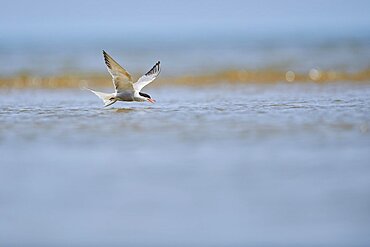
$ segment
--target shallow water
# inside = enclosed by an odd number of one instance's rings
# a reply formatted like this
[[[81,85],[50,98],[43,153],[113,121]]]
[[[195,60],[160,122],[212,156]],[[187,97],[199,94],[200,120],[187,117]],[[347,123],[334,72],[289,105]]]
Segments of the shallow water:
[[[256,33],[237,32],[213,34],[204,30],[200,33],[192,35],[178,35],[171,33],[167,36],[146,34],[142,37],[132,36],[127,34],[113,35],[102,35],[101,30],[97,31],[102,36],[98,38],[83,35],[79,38],[73,38],[66,35],[62,38],[50,37],[33,40],[16,38],[10,39],[4,34],[4,39],[0,40],[0,76],[13,76],[27,74],[39,76],[44,75],[107,73],[101,51],[103,48],[126,69],[132,74],[140,76],[151,68],[160,59],[162,67],[161,78],[169,76],[195,75],[207,75],[214,72],[233,70],[265,70],[292,71],[302,73],[308,73],[311,69],[332,70],[343,73],[347,72],[367,70],[370,66],[370,37],[368,29],[359,32],[352,31],[346,34],[336,34],[324,32],[315,33],[302,30],[298,32],[281,32],[274,30],[280,34],[263,35]]]
[[[196,87],[146,89],[158,104],[118,103],[107,109],[102,108],[102,104],[94,95],[78,90],[28,90],[0,92],[0,242],[7,246],[210,246],[368,246],[370,242],[368,231],[370,224],[370,85],[349,83],[320,85],[319,84],[292,84]]]

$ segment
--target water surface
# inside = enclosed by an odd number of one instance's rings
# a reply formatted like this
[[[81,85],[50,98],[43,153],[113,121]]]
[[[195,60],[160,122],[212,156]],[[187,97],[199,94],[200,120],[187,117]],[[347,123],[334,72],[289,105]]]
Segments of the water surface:
[[[102,108],[102,104],[94,95],[78,90],[38,90],[0,91],[0,242],[6,246],[197,246],[365,246],[369,244],[370,209],[370,86],[366,84],[298,84],[290,84],[195,87],[165,87],[145,90],[157,100],[158,104],[118,103],[107,109]]]

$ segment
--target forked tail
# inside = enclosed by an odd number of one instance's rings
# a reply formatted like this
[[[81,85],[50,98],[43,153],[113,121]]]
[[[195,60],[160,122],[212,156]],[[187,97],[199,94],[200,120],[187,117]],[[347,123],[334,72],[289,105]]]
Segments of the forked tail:
[[[106,93],[98,92],[88,88],[85,88],[85,89],[90,91],[96,95],[102,100],[103,100],[104,103],[104,107],[106,107],[113,104],[118,100],[114,99],[114,94],[112,93]]]

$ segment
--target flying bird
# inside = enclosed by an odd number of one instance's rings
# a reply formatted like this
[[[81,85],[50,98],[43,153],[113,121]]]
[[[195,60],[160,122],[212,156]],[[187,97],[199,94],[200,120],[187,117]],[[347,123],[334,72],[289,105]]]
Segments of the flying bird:
[[[95,91],[91,89],[86,88],[98,96],[104,103],[104,108],[113,104],[117,101],[126,101],[130,102],[134,101],[141,102],[147,101],[151,103],[157,102],[153,99],[152,99],[150,95],[141,91],[144,87],[156,79],[160,72],[160,61],[157,62],[147,73],[142,76],[134,83],[130,74],[122,67],[107,53],[103,49],[103,54],[106,65],[109,73],[111,74],[114,87],[115,87],[115,93],[104,93]]]

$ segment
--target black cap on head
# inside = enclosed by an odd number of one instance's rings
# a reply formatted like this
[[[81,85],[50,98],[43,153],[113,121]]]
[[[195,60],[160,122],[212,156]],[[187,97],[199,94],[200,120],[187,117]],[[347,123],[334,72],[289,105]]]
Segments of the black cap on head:
[[[150,99],[151,98],[150,95],[149,95],[145,93],[139,92],[139,95]]]

